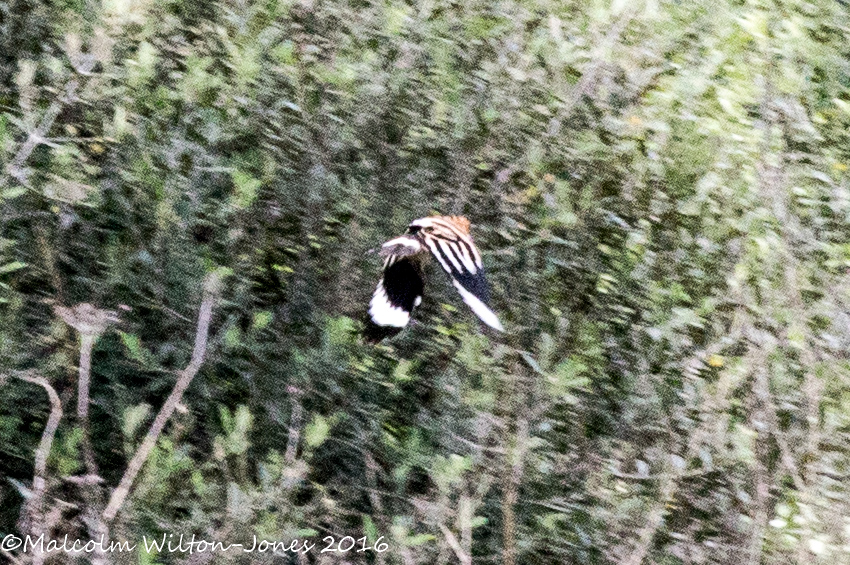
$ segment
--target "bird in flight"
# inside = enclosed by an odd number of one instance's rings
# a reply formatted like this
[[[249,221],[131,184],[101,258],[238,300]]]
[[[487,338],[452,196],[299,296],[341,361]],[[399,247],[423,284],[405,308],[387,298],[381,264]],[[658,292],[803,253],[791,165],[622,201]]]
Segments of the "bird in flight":
[[[429,252],[448,275],[463,300],[484,323],[501,332],[503,327],[489,305],[489,291],[480,255],[473,242],[470,232],[470,222],[463,216],[434,216],[414,220],[409,226],[405,234],[390,240],[382,245],[380,254],[385,257],[382,276],[371,299],[364,336],[367,341],[374,343],[398,333],[410,322],[412,310],[421,303],[424,286],[423,267]]]

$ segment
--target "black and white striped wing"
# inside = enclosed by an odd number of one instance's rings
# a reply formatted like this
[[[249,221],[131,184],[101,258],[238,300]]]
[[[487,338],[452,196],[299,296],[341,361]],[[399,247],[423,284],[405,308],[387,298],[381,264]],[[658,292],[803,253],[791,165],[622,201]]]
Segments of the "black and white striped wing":
[[[410,322],[412,310],[421,303],[424,285],[419,259],[414,255],[403,256],[392,254],[385,261],[382,279],[379,282],[370,302],[367,322],[364,334],[366,340],[374,343],[398,333]]]
[[[490,294],[480,254],[469,236],[454,237],[446,237],[442,235],[426,234],[425,243],[428,249],[451,279],[453,284],[460,294],[462,299],[483,322],[496,330],[503,331],[503,327],[495,313],[489,308]]]

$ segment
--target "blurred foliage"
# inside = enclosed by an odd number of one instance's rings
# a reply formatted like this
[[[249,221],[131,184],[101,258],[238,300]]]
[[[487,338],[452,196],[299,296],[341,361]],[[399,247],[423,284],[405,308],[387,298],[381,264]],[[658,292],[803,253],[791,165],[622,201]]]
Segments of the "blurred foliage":
[[[3,372],[33,368],[52,382],[67,409],[49,460],[51,496],[73,503],[82,496],[66,478],[82,472],[81,435],[73,416],[80,343],[51,307],[88,302],[120,312],[121,322],[98,340],[93,355],[91,437],[104,487],[113,489],[191,352],[203,274],[221,266],[233,270],[214,318],[210,352],[112,529],[113,538],[133,540],[169,533],[237,543],[335,535],[386,541],[388,552],[348,552],[349,563],[455,563],[468,551],[473,563],[850,564],[850,8],[836,0],[583,2],[539,0],[382,2],[123,0],[48,2],[13,0],[0,4],[0,361]],[[410,220],[436,212],[468,215],[484,257],[505,334],[484,333],[439,274],[433,275],[416,324],[390,343],[366,347],[356,335],[381,265],[370,249],[402,231]],[[0,388],[0,531],[15,532],[48,406],[40,389],[9,379]],[[139,552],[115,562],[190,563],[188,554]],[[84,516],[67,508],[54,534],[80,534]],[[241,555],[228,562],[271,562],[271,557]],[[318,552],[302,563],[332,562]]]

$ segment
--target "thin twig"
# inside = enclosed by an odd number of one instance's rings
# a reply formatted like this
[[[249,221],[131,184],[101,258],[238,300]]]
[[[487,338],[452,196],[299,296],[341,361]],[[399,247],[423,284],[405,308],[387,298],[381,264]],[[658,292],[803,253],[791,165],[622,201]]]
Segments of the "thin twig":
[[[80,353],[77,404],[77,420],[82,432],[82,449],[84,462],[88,473],[94,475],[98,474],[97,467],[90,439],[88,418],[91,374],[91,363],[93,347],[99,336],[103,334],[110,325],[119,321],[117,314],[113,311],[98,308],[89,303],[81,303],[71,307],[67,307],[60,305],[54,305],[54,312],[80,334]]]
[[[40,386],[45,389],[51,404],[51,410],[35,455],[33,486],[32,495],[25,508],[24,525],[24,530],[37,536],[49,529],[45,527],[43,505],[47,482],[47,462],[56,432],[63,414],[61,402],[55,390],[45,378],[24,373],[17,373],[13,375],[20,379]],[[37,550],[32,557],[34,565],[43,563],[45,555]],[[11,560],[11,554],[7,554]]]
[[[96,335],[89,334],[82,334],[81,338],[79,371],[78,386],[77,415],[81,425],[86,426],[88,419],[89,392],[91,368],[91,358]]]
[[[641,565],[650,551],[657,532],[664,525],[669,503],[675,499],[682,479],[702,470],[689,472],[682,468],[675,468],[654,477],[645,478],[661,479],[659,498],[644,518],[645,524],[638,532],[636,541],[621,546],[621,555],[625,555],[620,562],[624,565]],[[704,399],[697,412],[706,415],[696,429],[687,436],[681,443],[688,446],[682,458],[686,462],[695,457],[703,445],[712,434],[712,429],[717,425],[718,419],[708,415],[724,412],[732,390],[721,381],[714,394]],[[718,343],[693,355],[683,366],[689,366],[717,351]],[[738,313],[728,338],[735,342],[741,335],[741,318],[744,313]],[[613,476],[619,475],[614,471]]]
[[[634,550],[627,558],[622,561],[623,565],[641,565],[652,547],[652,542],[659,528],[663,525],[668,505],[674,498],[678,489],[678,481],[676,477],[672,477],[663,484],[658,502],[649,514],[645,519],[646,523],[638,532],[638,540]]]
[[[365,472],[365,476],[369,489],[367,492],[368,498],[372,509],[372,513],[379,519],[379,526],[388,530],[388,525],[383,523],[380,517],[385,516],[383,504],[377,487],[378,483],[377,473],[381,469],[369,450],[364,449],[363,452]],[[383,565],[386,561],[385,557],[380,553],[375,554],[375,560],[378,565]]]
[[[87,471],[91,475],[99,475],[90,438],[88,413],[89,407],[89,397],[91,370],[91,362],[93,347],[97,336],[92,334],[81,334],[77,405],[77,418],[82,431],[82,437],[83,457]]]
[[[507,449],[500,447],[494,447],[486,446],[471,440],[465,438],[453,432],[449,432],[450,437],[455,440],[463,443],[479,452],[488,452],[503,455],[507,453]]]
[[[109,501],[103,513],[103,520],[108,523],[113,520],[129,495],[133,482],[150,455],[162,431],[183,395],[202,365],[206,352],[212,311],[219,291],[220,276],[213,274],[205,282],[205,290],[199,313],[193,354],[189,365],[179,373],[179,377],[172,391],[159,412],[144,439],[131,460],[118,486],[112,493]]]
[[[765,404],[765,414],[767,421],[770,434],[773,436],[779,448],[781,462],[790,476],[795,488],[802,494],[805,490],[805,483],[797,465],[790,447],[780,426],[779,419],[777,413],[778,409],[769,388],[766,378],[758,378],[756,381],[757,393],[761,395]]]
[[[558,117],[565,119],[569,117],[582,98],[591,94],[598,83],[597,77],[603,65],[602,58],[605,52],[613,47],[619,40],[628,25],[636,15],[634,10],[627,10],[616,20],[600,42],[591,57],[591,61],[579,80],[570,92],[564,104],[558,111]]]
[[[284,459],[287,465],[291,465],[295,462],[298,448],[303,420],[303,407],[300,397],[300,391],[294,387],[289,387],[289,393],[291,401],[291,409],[290,424],[288,429],[287,442]]]
[[[516,431],[514,445],[509,451],[508,473],[506,473],[503,497],[503,531],[504,561],[505,565],[515,565],[517,556],[515,507],[519,498],[519,490],[523,479],[525,461],[529,440],[529,423],[527,418],[523,415],[518,414],[516,420]]]
[[[471,556],[465,553],[460,543],[454,533],[441,523],[438,525],[449,545],[455,553],[462,565],[471,565]]]
[[[32,376],[22,373],[13,375],[20,379],[44,387],[51,404],[51,411],[36,452],[34,467],[34,497],[42,494],[46,485],[46,470],[47,460],[52,447],[53,440],[63,413],[60,400],[55,390],[45,378],[38,376]]]
[[[9,562],[15,565],[21,565],[24,563],[20,559],[16,558],[12,553],[5,549],[0,548],[0,552],[7,558]]]
[[[24,167],[27,160],[38,145],[43,144],[50,129],[64,106],[75,99],[80,83],[79,78],[73,77],[65,86],[64,95],[51,103],[43,115],[36,129],[30,132],[26,139],[19,148],[8,167],[9,174],[21,183],[26,185],[28,175]],[[81,74],[85,75],[91,71],[96,60],[92,58],[82,62],[77,70]]]

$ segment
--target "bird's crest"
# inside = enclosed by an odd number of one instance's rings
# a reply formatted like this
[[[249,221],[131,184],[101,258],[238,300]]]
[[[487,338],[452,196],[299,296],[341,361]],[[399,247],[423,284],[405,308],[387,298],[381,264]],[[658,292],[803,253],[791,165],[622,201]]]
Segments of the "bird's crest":
[[[454,215],[450,216],[444,216],[438,217],[452,223],[461,231],[466,235],[470,235],[470,231],[471,225],[469,220],[463,216],[459,216]]]

